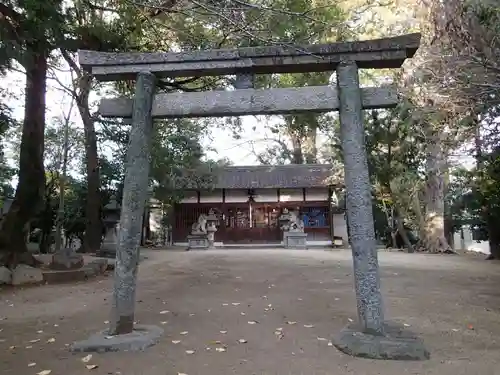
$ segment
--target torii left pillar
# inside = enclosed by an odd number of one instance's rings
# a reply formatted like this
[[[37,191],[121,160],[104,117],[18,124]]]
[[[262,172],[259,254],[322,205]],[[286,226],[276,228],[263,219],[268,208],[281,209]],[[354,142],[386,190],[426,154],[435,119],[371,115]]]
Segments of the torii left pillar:
[[[156,343],[163,332],[161,327],[146,325],[134,325],[136,287],[142,219],[146,202],[148,189],[152,131],[153,122],[152,117],[152,108],[156,82],[155,76],[149,72],[138,73],[134,100],[132,122],[126,159],[125,176],[118,243],[115,266],[112,309],[109,329],[105,331],[92,336],[87,340],[75,343],[72,347],[72,351],[93,351],[142,350]]]

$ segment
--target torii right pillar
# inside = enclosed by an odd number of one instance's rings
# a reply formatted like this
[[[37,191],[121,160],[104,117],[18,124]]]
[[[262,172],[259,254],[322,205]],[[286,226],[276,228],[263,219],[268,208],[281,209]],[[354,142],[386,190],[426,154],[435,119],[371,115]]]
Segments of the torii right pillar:
[[[399,325],[385,321],[383,304],[380,288],[380,280],[373,217],[371,187],[369,176],[364,132],[361,91],[359,85],[358,67],[355,61],[341,61],[336,70],[338,91],[342,149],[344,157],[345,181],[347,196],[346,204],[352,253],[358,316],[358,322],[348,326],[333,340],[334,345],[343,352],[354,356],[377,359],[416,360],[429,359],[430,355],[419,338]]]

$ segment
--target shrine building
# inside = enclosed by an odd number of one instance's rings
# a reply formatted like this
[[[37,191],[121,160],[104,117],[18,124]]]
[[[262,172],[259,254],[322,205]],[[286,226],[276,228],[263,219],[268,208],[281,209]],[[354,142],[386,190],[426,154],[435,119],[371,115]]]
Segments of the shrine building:
[[[331,182],[332,165],[313,164],[305,165],[290,164],[274,166],[232,166],[217,168],[211,189],[187,189],[183,191],[184,198],[174,206],[172,232],[174,245],[185,245],[193,223],[197,221],[199,215],[213,209],[221,219],[215,237],[215,246],[246,244],[279,244],[283,240],[278,221],[283,209],[298,212],[304,223],[304,230],[307,234],[308,245],[330,245],[335,238],[335,243],[347,244],[347,228],[344,214],[343,199],[340,199],[342,187]]]

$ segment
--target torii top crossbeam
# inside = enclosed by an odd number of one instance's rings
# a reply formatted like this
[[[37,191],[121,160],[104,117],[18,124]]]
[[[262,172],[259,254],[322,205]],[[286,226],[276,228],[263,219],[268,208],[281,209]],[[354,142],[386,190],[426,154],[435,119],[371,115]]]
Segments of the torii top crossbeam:
[[[356,42],[335,43],[304,46],[273,46],[249,47],[234,49],[217,49],[213,50],[170,53],[156,52],[152,53],[132,52],[114,53],[79,50],[79,64],[100,81],[109,81],[135,79],[138,72],[147,70],[158,76],[169,77],[203,76],[226,75],[241,73],[250,73],[259,74],[333,71],[339,62],[347,60],[356,62],[359,68],[399,68],[407,58],[411,58],[419,47],[421,35],[416,33],[395,37]]]

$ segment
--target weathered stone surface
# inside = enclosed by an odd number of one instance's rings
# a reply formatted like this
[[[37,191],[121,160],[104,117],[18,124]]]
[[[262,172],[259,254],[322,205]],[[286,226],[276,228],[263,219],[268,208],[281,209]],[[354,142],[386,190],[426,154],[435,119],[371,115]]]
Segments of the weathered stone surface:
[[[2,266],[1,268],[0,266],[0,285],[3,284],[11,284],[12,280],[12,272],[6,267]]]
[[[327,86],[288,88],[281,88],[265,90],[261,89],[243,89],[231,91],[214,91],[204,92],[159,94],[155,96],[152,112],[154,118],[184,118],[230,116],[268,114],[282,114],[302,112],[315,112],[319,113],[338,110],[339,104],[337,91],[335,87]],[[364,109],[386,108],[395,106],[398,102],[397,88],[362,88],[362,101]],[[113,99],[102,99],[99,108],[99,112],[103,117],[116,118],[130,118],[132,114],[132,107],[133,99],[125,98],[115,98]]]
[[[404,329],[399,325],[392,323],[384,323],[384,335],[374,335],[363,333],[360,326],[356,324],[347,327],[343,330],[332,341],[334,345],[341,351],[352,356],[375,359],[394,360],[424,360],[430,358],[430,354],[425,347],[423,341],[410,331]]]
[[[13,269],[12,274],[12,285],[34,284],[43,282],[43,274],[41,269],[28,266],[23,264],[20,264]]]
[[[70,348],[71,351],[76,352],[103,352],[126,351],[141,351],[151,346],[156,344],[165,331],[162,328],[150,325],[136,325],[132,333],[120,335],[109,336],[109,331],[107,330],[93,335],[86,340],[75,342]]]
[[[413,56],[420,43],[420,34],[411,34],[397,37],[355,42],[324,44],[304,46],[267,46],[232,49],[170,53],[116,53],[89,51],[79,51],[79,61],[83,68],[91,71],[96,78],[103,81],[127,79],[134,79],[137,73],[147,70],[159,75],[172,77],[189,76],[227,75],[242,73],[268,74],[275,73],[298,73],[306,71],[314,72],[331,70],[341,61],[347,58],[358,63],[361,68],[396,68],[401,66],[405,59]]]
[[[52,257],[51,263],[50,264],[50,268],[56,270],[60,270],[77,269],[83,267],[84,263],[84,259],[82,254],[77,253],[71,248],[66,248],[68,249],[63,249],[59,252],[55,253]]]
[[[133,116],[133,124],[131,128],[126,161],[122,207],[120,222],[119,240],[115,265],[112,313],[110,327],[110,333],[114,334],[131,332],[133,326],[135,305],[136,278],[139,259],[139,248],[141,236],[142,222],[148,190],[152,128],[151,108],[155,89],[155,76],[147,72],[140,72],[138,76],[136,87]]]
[[[364,133],[361,95],[359,86],[358,67],[354,61],[342,62],[337,68],[337,84],[339,91],[341,140],[344,159],[346,194],[346,205],[351,247],[352,249],[358,316],[364,332],[383,333],[384,312],[381,294],[372,206],[371,183],[370,183]]]

